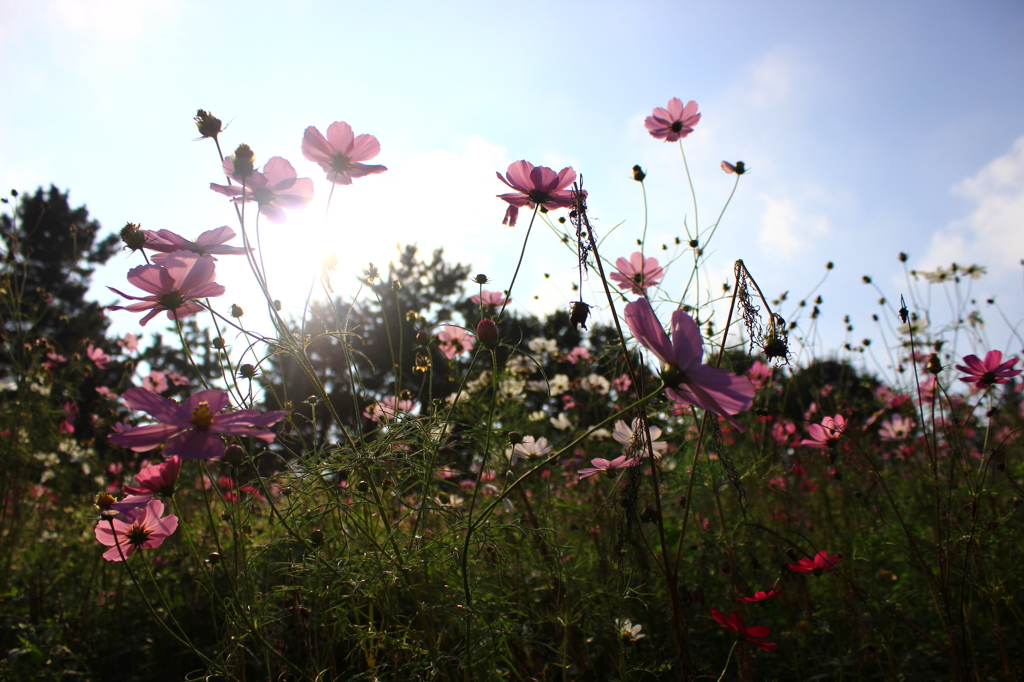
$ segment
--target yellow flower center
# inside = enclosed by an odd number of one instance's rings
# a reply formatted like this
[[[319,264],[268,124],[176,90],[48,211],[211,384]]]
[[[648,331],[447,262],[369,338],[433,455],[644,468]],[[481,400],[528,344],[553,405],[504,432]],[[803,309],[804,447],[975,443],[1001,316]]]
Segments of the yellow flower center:
[[[198,429],[204,430],[210,427],[213,422],[213,415],[209,409],[208,403],[204,401],[199,403],[193,412],[189,422]]]

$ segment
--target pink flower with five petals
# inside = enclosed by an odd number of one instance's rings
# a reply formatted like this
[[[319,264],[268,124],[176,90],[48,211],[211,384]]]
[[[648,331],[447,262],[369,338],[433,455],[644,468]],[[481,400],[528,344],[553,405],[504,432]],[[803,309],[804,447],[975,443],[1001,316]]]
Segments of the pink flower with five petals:
[[[979,389],[984,389],[998,383],[1003,384],[1008,383],[1010,378],[1020,374],[1023,370],[1016,370],[1010,369],[1018,362],[1018,358],[1012,358],[1003,363],[1001,351],[993,350],[988,352],[983,361],[973,354],[963,357],[964,365],[957,365],[956,368],[968,375],[959,379],[964,382],[973,383]]]
[[[259,212],[272,223],[279,224],[285,221],[284,209],[304,208],[313,198],[313,181],[309,178],[297,178],[297,173],[291,164],[282,157],[276,156],[268,160],[261,172],[254,172],[245,179],[244,190],[241,181],[234,175],[234,160],[230,157],[225,158],[223,164],[225,174],[237,181],[238,185],[226,185],[210,184],[210,189],[221,194],[232,197],[236,204],[255,201],[259,208]]]
[[[382,165],[367,165],[362,162],[376,157],[380,151],[380,145],[376,137],[366,134],[355,136],[350,126],[344,122],[334,122],[328,127],[326,139],[315,126],[306,127],[302,143],[302,153],[306,159],[317,163],[327,174],[327,179],[336,184],[351,185],[352,179],[381,173],[388,169]]]
[[[167,256],[164,266],[156,265],[142,265],[129,270],[127,280],[151,295],[140,297],[128,295],[112,287],[108,287],[120,296],[140,302],[122,306],[110,306],[111,310],[128,310],[132,312],[150,311],[139,321],[143,327],[160,312],[167,311],[168,319],[175,320],[189,316],[205,308],[193,299],[223,295],[225,287],[213,281],[215,276],[215,265],[212,256],[199,256],[188,251],[175,251]]]
[[[657,318],[648,299],[642,298],[626,305],[625,316],[628,325],[635,338],[668,366],[663,375],[667,388],[667,396],[675,402],[694,405],[720,415],[738,427],[742,428],[732,416],[751,408],[755,388],[748,379],[702,363],[703,350],[700,332],[695,322],[686,312],[679,310],[673,312],[671,324],[672,333],[671,342]]]
[[[673,98],[668,102],[667,109],[658,107],[653,110],[652,115],[646,118],[645,125],[652,136],[659,139],[663,139],[667,142],[674,142],[686,137],[689,133],[693,132],[693,128],[700,120],[701,114],[697,113],[698,106],[696,102],[691,100],[684,106],[679,98]]]
[[[144,509],[137,509],[127,512],[127,520],[115,519],[101,521],[96,527],[94,533],[100,544],[111,548],[101,556],[108,561],[121,561],[131,555],[136,549],[157,547],[178,528],[178,518],[174,515],[163,516],[164,504],[156,499],[150,501]]]
[[[537,204],[548,210],[571,207],[573,202],[573,193],[570,188],[577,176],[572,167],[567,167],[556,173],[548,167],[536,167],[523,159],[512,163],[507,170],[507,178],[496,172],[498,178],[516,192],[496,196],[510,204],[502,224],[516,225],[519,207],[534,208]]]
[[[144,248],[158,252],[150,257],[152,263],[158,265],[164,265],[168,254],[178,251],[188,251],[201,256],[206,255],[245,255],[245,247],[225,246],[226,242],[235,237],[236,233],[226,225],[202,233],[194,242],[186,239],[169,230],[163,229],[156,231],[144,230],[147,241]]]
[[[115,445],[128,448],[136,452],[146,452],[164,443],[164,455],[170,457],[179,456],[185,459],[211,459],[224,455],[225,447],[220,435],[254,437],[269,443],[274,441],[275,433],[265,430],[285,417],[285,411],[276,411],[263,414],[249,409],[224,412],[230,402],[227,392],[210,389],[195,393],[180,404],[144,389],[131,388],[122,395],[129,408],[146,412],[160,422],[123,430],[109,435],[108,440]]]
[[[610,278],[615,281],[620,289],[628,290],[637,295],[643,296],[646,289],[657,284],[663,277],[663,271],[657,259],[653,257],[644,258],[643,254],[635,251],[628,260],[622,257],[618,258],[615,264],[617,272],[610,273]]]

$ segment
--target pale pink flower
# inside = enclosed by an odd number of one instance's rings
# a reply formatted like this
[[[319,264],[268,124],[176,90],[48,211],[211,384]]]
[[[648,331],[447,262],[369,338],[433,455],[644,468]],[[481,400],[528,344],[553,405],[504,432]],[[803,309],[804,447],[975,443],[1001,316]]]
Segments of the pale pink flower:
[[[516,191],[496,196],[509,204],[503,223],[513,227],[516,223],[519,207],[534,208],[537,204],[548,210],[571,207],[573,202],[573,193],[570,188],[577,177],[572,167],[566,167],[556,174],[553,170],[547,167],[536,167],[523,159],[512,163],[507,170],[507,178],[496,172],[498,179]]]
[[[453,359],[461,353],[471,351],[474,346],[474,337],[467,331],[460,327],[448,325],[442,328],[438,333],[438,348],[449,360]]]
[[[628,374],[624,373],[612,381],[612,387],[617,391],[621,393],[622,392],[628,391],[632,384],[632,380]]]
[[[63,408],[64,418],[59,427],[59,432],[63,434],[75,433],[75,428],[74,423],[78,415],[78,408],[74,403],[69,401],[64,404]]]
[[[502,292],[493,292],[484,290],[479,294],[471,296],[471,300],[474,304],[493,307],[500,307],[506,305],[511,302],[511,298],[506,297]]]
[[[392,396],[388,396],[382,400],[367,407],[364,411],[363,416],[375,422],[379,423],[393,420],[401,413],[407,413],[412,412],[415,406],[414,402],[410,400],[399,400]]]
[[[110,357],[99,348],[92,344],[90,344],[87,348],[86,356],[95,364],[98,369],[103,369],[110,360]]]
[[[313,182],[310,178],[297,178],[297,173],[291,164],[282,157],[276,156],[268,160],[261,172],[254,172],[245,179],[244,190],[241,181],[234,173],[234,160],[230,157],[225,158],[223,164],[225,174],[237,182],[237,185],[220,185],[210,182],[210,189],[221,194],[232,197],[236,204],[255,201],[259,208],[259,212],[271,222],[277,224],[284,223],[286,216],[283,209],[304,208],[312,200],[314,191]]]
[[[901,440],[911,435],[916,425],[913,419],[905,418],[899,414],[894,414],[891,419],[883,421],[880,427],[879,434],[882,440],[887,441]]]
[[[810,438],[802,440],[800,445],[813,448],[824,449],[831,447],[839,441],[847,425],[846,418],[838,414],[833,417],[823,417],[821,424],[811,424],[808,428],[808,434]]]
[[[696,102],[691,100],[684,106],[679,98],[674,98],[669,101],[666,109],[658,107],[653,110],[652,115],[646,118],[645,125],[652,136],[658,139],[663,139],[667,142],[674,142],[686,137],[689,133],[693,132],[693,128],[700,120],[701,114],[697,113],[698,106]]]
[[[805,558],[801,559],[795,564],[789,564],[789,568],[794,572],[803,573],[818,572],[830,570],[841,561],[841,555],[835,555],[829,556],[827,551],[822,550],[818,552],[813,558]]]
[[[641,462],[640,458],[631,458],[626,455],[622,455],[610,461],[603,458],[595,458],[591,460],[591,467],[578,470],[579,479],[582,479],[598,473],[604,472],[613,477],[616,470],[636,466]]]
[[[576,364],[581,360],[587,360],[591,359],[591,355],[588,349],[581,346],[577,346],[570,351],[565,357],[566,360],[572,364]]]
[[[1011,369],[1018,361],[1017,357],[1003,362],[1001,351],[993,350],[988,352],[983,361],[973,354],[963,357],[964,365],[955,365],[957,369],[968,375],[960,378],[961,381],[974,384],[977,389],[984,389],[996,384],[1004,384],[1009,382],[1010,378],[1020,374],[1023,370],[1019,369],[1015,370]]]
[[[210,389],[195,393],[180,404],[144,389],[132,388],[123,394],[124,402],[132,409],[144,411],[161,422],[123,430],[108,436],[108,440],[115,445],[128,448],[136,452],[146,452],[164,443],[164,455],[169,457],[177,455],[185,459],[210,459],[223,456],[225,445],[219,434],[254,437],[269,443],[274,441],[275,433],[265,430],[285,417],[285,411],[276,411],[263,414],[251,409],[223,412],[230,402],[227,392]]]
[[[128,281],[149,294],[141,297],[127,295],[116,289],[108,287],[120,296],[140,302],[122,306],[110,306],[111,310],[127,310],[133,312],[149,311],[139,323],[144,326],[161,311],[167,311],[167,317],[172,320],[180,319],[205,309],[195,299],[223,295],[225,287],[214,282],[215,266],[212,256],[199,256],[187,251],[175,251],[167,256],[165,266],[153,265],[138,266],[129,271]]]
[[[150,374],[142,379],[142,387],[146,390],[159,394],[167,390],[169,386],[165,373],[159,370],[152,370]]]
[[[746,375],[757,391],[761,390],[767,385],[771,378],[772,374],[772,370],[771,366],[756,359],[747,371]]]
[[[623,420],[617,420],[614,427],[612,437],[625,448],[627,452],[646,452],[646,440],[643,436],[640,418],[635,418],[630,426]],[[662,429],[654,425],[649,425],[649,433],[652,446],[657,459],[668,447],[667,443],[658,441],[662,434]]]
[[[158,546],[177,529],[179,519],[174,515],[163,516],[164,505],[160,500],[152,499],[144,509],[137,509],[128,513],[127,520],[114,519],[100,521],[94,532],[96,538],[103,545],[111,548],[101,556],[108,561],[121,561],[129,556],[138,548],[153,548]]]
[[[194,242],[187,239],[169,230],[163,229],[156,231],[144,230],[147,240],[145,248],[157,252],[150,257],[151,262],[157,265],[164,265],[169,254],[179,251],[187,251],[201,256],[232,255],[242,255],[246,253],[245,247],[227,246],[226,242],[234,238],[236,234],[229,226],[223,226],[202,233]]]
[[[127,333],[124,338],[117,341],[117,345],[129,352],[135,352],[138,348],[138,338],[132,333]]]
[[[637,295],[643,296],[646,289],[659,283],[663,277],[664,272],[656,258],[652,257],[645,258],[641,252],[634,252],[628,260],[622,257],[618,258],[615,264],[617,271],[609,274],[610,278],[615,281],[620,289],[628,290]]]
[[[188,378],[176,372],[172,371],[168,371],[164,373],[168,381],[176,386],[182,386],[187,385],[191,382]]]
[[[733,416],[750,408],[754,395],[754,387],[748,379],[702,363],[703,351],[700,332],[692,318],[682,310],[673,311],[671,324],[672,332],[671,342],[658,320],[648,299],[642,298],[625,305],[625,316],[628,326],[636,339],[668,366],[663,376],[668,387],[667,394],[672,401],[693,405],[713,412],[740,426]]]
[[[518,458],[528,459],[532,457],[539,457],[549,455],[552,449],[545,437],[536,438],[533,436],[523,436],[523,442],[516,444],[513,448],[510,463],[514,466]]]
[[[334,122],[328,127],[326,139],[314,126],[307,127],[304,133],[302,144],[302,152],[305,158],[318,164],[327,174],[327,179],[336,184],[351,185],[352,179],[381,173],[388,169],[382,165],[366,165],[362,163],[379,155],[380,146],[376,137],[366,134],[355,136],[350,126],[344,122]]]

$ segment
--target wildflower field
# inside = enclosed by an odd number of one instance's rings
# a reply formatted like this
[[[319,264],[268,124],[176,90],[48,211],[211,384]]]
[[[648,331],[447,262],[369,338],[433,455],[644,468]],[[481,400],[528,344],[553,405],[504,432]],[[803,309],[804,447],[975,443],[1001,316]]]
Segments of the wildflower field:
[[[741,200],[745,162],[721,162],[732,191],[725,205],[699,214],[694,184],[679,188],[692,203],[674,250],[647,243],[645,224],[631,253],[606,253],[588,211],[602,199],[587,192],[577,171],[516,161],[495,179],[495,230],[519,265],[506,283],[408,247],[388,267],[367,266],[355,296],[336,295],[334,285],[353,279],[328,255],[319,273],[295,272],[312,284],[301,316],[283,312],[260,245],[260,230],[279,229],[319,191],[337,200],[385,171],[378,139],[340,121],[304,130],[298,151],[317,183],[279,155],[258,166],[252,146],[228,142],[222,121],[201,109],[194,120],[210,151],[209,188],[233,203],[238,223],[185,234],[130,224],[109,238],[57,189],[5,198],[0,273],[0,635],[2,680],[373,680],[635,680],[1016,680],[1024,677],[1023,385],[1018,358],[986,337],[969,285],[985,273],[981,264],[908,272],[904,291],[884,291],[865,276],[865,296],[880,297],[876,320],[883,337],[815,358],[804,343],[824,304],[815,290],[796,300],[764,292],[741,256],[713,251],[715,232],[728,229],[728,203]],[[540,240],[580,271],[571,307],[540,319],[517,312],[514,303],[527,273],[528,245]],[[686,171],[686,138],[700,129],[698,103],[673,99],[647,117],[648,143],[677,145]],[[92,270],[123,249],[136,260],[107,310],[84,296]],[[219,283],[216,266],[227,259],[246,259],[252,281]],[[259,288],[265,309],[250,312],[228,302],[232,287]],[[635,165],[623,188],[646,202],[645,169]],[[111,335],[110,320],[138,320],[137,332]],[[669,269],[685,272],[682,289],[662,287]],[[728,283],[711,284],[711,266],[731,272]],[[583,301],[585,281],[603,297]]]

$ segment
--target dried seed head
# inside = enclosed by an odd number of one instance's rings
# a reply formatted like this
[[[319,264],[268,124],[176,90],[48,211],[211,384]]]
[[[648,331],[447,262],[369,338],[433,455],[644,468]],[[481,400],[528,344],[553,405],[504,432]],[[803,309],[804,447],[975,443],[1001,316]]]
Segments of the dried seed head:
[[[145,234],[138,224],[128,222],[120,231],[120,237],[127,248],[133,251],[141,249],[145,246],[147,239]]]
[[[199,109],[194,119],[198,130],[203,139],[210,138],[216,139],[219,134],[223,130],[222,121],[205,110]]]

